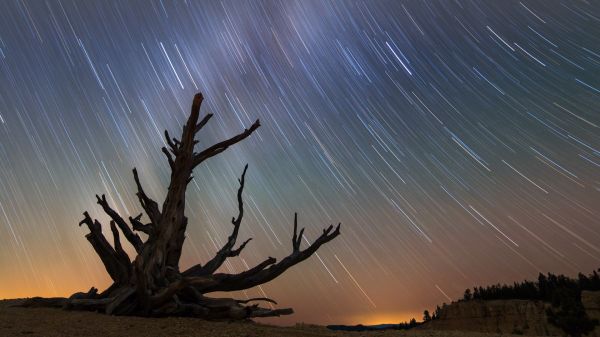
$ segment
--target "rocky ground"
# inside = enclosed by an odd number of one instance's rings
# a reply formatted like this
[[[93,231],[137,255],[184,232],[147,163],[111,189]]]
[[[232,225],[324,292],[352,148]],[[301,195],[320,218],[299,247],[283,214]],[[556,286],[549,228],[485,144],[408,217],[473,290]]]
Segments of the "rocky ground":
[[[506,334],[492,334],[465,332],[434,331],[426,330],[367,332],[337,332],[331,331],[322,326],[308,325],[299,325],[292,327],[282,327],[258,324],[251,322],[210,322],[198,319],[188,318],[151,318],[110,316],[89,312],[66,311],[58,309],[44,308],[26,308],[12,307],[16,300],[5,300],[0,302],[0,336],[99,336],[103,337],[118,336],[186,336],[225,337],[270,337],[289,336],[294,337],[307,336],[380,336],[384,337],[403,336],[428,337],[488,337],[513,336]]]

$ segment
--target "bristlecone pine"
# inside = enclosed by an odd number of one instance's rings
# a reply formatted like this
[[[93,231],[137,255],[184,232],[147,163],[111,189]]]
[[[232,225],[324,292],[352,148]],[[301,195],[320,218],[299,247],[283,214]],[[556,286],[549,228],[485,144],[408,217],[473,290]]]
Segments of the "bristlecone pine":
[[[259,301],[276,302],[267,298],[256,298],[245,300],[205,297],[207,293],[222,291],[234,291],[246,289],[271,281],[296,264],[308,258],[324,244],[330,241],[340,234],[340,225],[330,226],[306,249],[300,249],[304,228],[297,232],[297,214],[294,219],[291,253],[278,263],[275,258],[269,257],[254,267],[238,274],[216,273],[227,258],[238,256],[251,239],[245,241],[234,249],[244,212],[242,195],[247,164],[242,173],[237,194],[238,216],[232,219],[233,230],[227,241],[211,260],[203,264],[198,264],[180,272],[179,263],[188,220],[184,213],[186,188],[192,177],[192,171],[198,165],[251,135],[260,126],[259,119],[238,135],[213,145],[199,152],[194,152],[196,134],[207,124],[213,114],[208,114],[198,122],[203,95],[195,94],[190,115],[184,126],[180,140],[173,138],[165,131],[166,142],[170,148],[163,147],[162,151],[167,158],[171,171],[170,183],[162,208],[145,193],[135,168],[133,174],[137,189],[137,197],[150,222],[142,223],[142,214],[129,218],[130,225],[108,203],[105,196],[96,196],[97,202],[111,219],[110,226],[115,243],[111,246],[102,232],[102,225],[85,211],[84,218],[78,225],[85,224],[91,232],[85,236],[101,260],[113,281],[111,286],[100,293],[93,287],[86,293],[77,293],[67,298],[31,298],[21,304],[29,307],[42,306],[61,307],[73,310],[92,310],[117,315],[164,316],[191,316],[212,319],[244,319],[254,317],[279,316],[293,313],[292,309],[271,309],[248,303]],[[138,254],[133,261],[122,248],[119,229]],[[148,237],[145,241],[135,232],[143,232]]]

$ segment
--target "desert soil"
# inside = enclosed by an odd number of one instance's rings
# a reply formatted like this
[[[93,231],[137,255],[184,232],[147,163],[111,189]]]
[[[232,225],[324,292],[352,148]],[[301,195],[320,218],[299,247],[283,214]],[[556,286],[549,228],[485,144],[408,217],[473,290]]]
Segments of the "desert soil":
[[[192,318],[151,318],[112,316],[89,312],[67,311],[59,309],[45,308],[27,308],[13,307],[17,300],[1,300],[0,305],[0,336],[99,336],[103,337],[118,336],[186,336],[221,337],[270,337],[289,336],[294,337],[309,336],[351,336],[355,337],[364,336],[390,337],[401,336],[428,337],[507,337],[512,335],[449,331],[421,331],[417,330],[405,331],[356,332],[337,332],[331,331],[322,326],[310,325],[298,325],[291,327],[283,327],[259,324],[251,322],[215,322]]]

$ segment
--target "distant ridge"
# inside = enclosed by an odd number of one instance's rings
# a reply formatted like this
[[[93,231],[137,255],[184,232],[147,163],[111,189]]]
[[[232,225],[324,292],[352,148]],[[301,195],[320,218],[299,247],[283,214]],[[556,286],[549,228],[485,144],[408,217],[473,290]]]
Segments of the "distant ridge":
[[[369,325],[365,325],[359,324],[357,325],[328,325],[327,328],[331,330],[340,331],[371,331],[392,330],[403,330],[410,329],[402,324],[387,324]],[[413,327],[420,324],[421,323],[417,323]]]

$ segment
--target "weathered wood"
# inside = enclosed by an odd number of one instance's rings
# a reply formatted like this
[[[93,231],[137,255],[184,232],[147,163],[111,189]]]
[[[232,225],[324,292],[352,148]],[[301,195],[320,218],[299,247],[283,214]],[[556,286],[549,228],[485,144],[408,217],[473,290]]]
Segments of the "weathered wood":
[[[253,268],[245,272],[238,274],[213,274],[212,276],[219,281],[212,285],[210,285],[200,290],[203,292],[226,291],[232,291],[246,289],[271,281],[291,267],[307,259],[324,244],[332,240],[340,234],[340,223],[334,229],[333,225],[329,226],[306,250],[299,250],[302,238],[303,228],[300,232],[300,236],[296,235],[297,223],[297,215],[295,215],[294,228],[294,233],[292,241],[293,247],[292,253],[276,264],[275,259],[270,258]]]
[[[140,220],[143,214],[141,212],[138,216],[134,217],[129,216],[129,220],[132,225],[132,229],[135,231],[139,231],[144,233],[148,235],[152,235],[153,230],[153,226],[152,223],[147,224],[143,224]]]
[[[13,306],[18,307],[28,307],[32,308],[41,307],[47,307],[62,308],[68,300],[67,298],[61,297],[46,298],[38,297],[34,297],[32,298],[28,298],[23,300],[19,303],[14,304]]]
[[[106,239],[102,233],[101,224],[96,220],[92,220],[88,213],[84,211],[84,218],[78,225],[86,224],[91,232],[84,237],[86,237],[103,263],[107,271],[115,283],[124,283],[128,281],[128,273],[125,272],[128,267],[123,265],[116,252]]]
[[[233,248],[236,242],[244,212],[242,194],[245,182],[245,175],[247,171],[248,165],[245,165],[243,172],[239,180],[240,185],[237,193],[238,207],[238,214],[237,218],[232,218],[232,223],[234,227],[232,233],[223,247],[218,251],[214,257],[203,266],[200,264],[193,266],[182,273],[185,276],[200,276],[213,274],[224,262],[229,257],[238,256],[243,248],[247,245],[251,238],[242,243],[235,251]]]
[[[106,305],[105,309],[105,313],[110,314],[116,313],[118,309],[125,301],[129,300],[131,296],[135,294],[135,288],[131,287],[123,287],[118,290],[115,294],[111,301]]]
[[[136,167],[132,170],[138,191],[136,194],[141,205],[150,219],[152,223],[157,223],[160,219],[161,215],[156,202],[147,196],[140,182]]]
[[[90,231],[86,236],[114,283],[100,294],[93,288],[86,293],[77,293],[68,298],[36,298],[25,300],[22,305],[31,307],[40,306],[59,307],[75,310],[92,310],[118,315],[167,316],[171,315],[200,317],[208,319],[243,319],[292,314],[293,309],[273,309],[263,308],[249,302],[264,301],[277,305],[274,300],[267,298],[252,298],[245,300],[204,297],[205,293],[247,289],[270,281],[294,265],[308,258],[322,246],[340,234],[340,224],[336,227],[330,226],[305,250],[300,249],[304,233],[304,227],[298,232],[297,213],[294,217],[291,254],[279,262],[274,258],[270,257],[252,268],[237,274],[215,273],[227,259],[239,255],[252,238],[245,241],[235,248],[244,213],[243,192],[248,165],[244,166],[237,193],[238,215],[231,220],[233,228],[227,240],[214,257],[204,264],[197,264],[183,272],[179,272],[179,263],[189,218],[184,215],[186,190],[196,166],[250,136],[260,125],[258,119],[247,129],[232,137],[208,147],[200,152],[194,152],[196,134],[208,123],[213,114],[208,114],[198,122],[203,96],[198,94],[194,97],[190,114],[182,130],[180,140],[173,138],[165,131],[167,147],[162,148],[171,170],[170,182],[162,207],[147,195],[142,186],[136,168],[133,172],[139,203],[151,222],[144,224],[141,220],[143,213],[134,217],[128,216],[131,228],[119,213],[111,208],[104,195],[96,196],[97,202],[111,219],[110,226],[113,236],[113,246],[108,242],[102,233],[102,225],[84,212],[84,218],[78,225],[86,224]],[[119,230],[132,245],[137,254],[133,262],[122,247]],[[133,231],[146,233],[147,237],[145,241]]]
[[[143,247],[143,243],[140,237],[131,230],[125,221],[116,211],[111,208],[106,199],[104,193],[101,197],[96,194],[97,202],[110,217],[119,227],[128,241],[131,243],[135,250],[139,253]]]
[[[204,150],[199,153],[194,155],[194,167],[198,165],[207,159],[220,153],[226,150],[230,146],[239,142],[243,140],[252,134],[260,125],[260,121],[256,120],[249,129],[246,129],[241,133],[231,138],[216,144]]]

